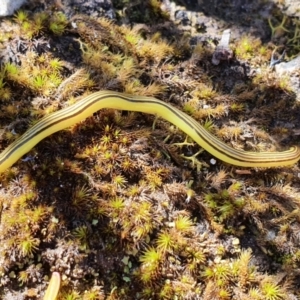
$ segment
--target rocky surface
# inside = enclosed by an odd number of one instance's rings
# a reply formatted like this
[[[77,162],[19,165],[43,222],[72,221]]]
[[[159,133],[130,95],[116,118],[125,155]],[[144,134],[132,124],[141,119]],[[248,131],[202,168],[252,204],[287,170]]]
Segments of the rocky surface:
[[[0,221],[0,292],[4,299],[26,299],[43,295],[49,273],[59,271],[63,277],[62,298],[105,299],[222,299],[266,299],[269,290],[275,293],[274,299],[294,299],[299,296],[299,244],[299,194],[300,188],[299,167],[266,169],[245,169],[223,163],[187,140],[183,143],[185,136],[164,121],[159,119],[155,131],[151,128],[154,119],[146,114],[121,113],[105,110],[67,130],[59,132],[47,138],[1,177],[0,198],[1,217]],[[30,0],[22,7],[29,12],[27,18],[32,25],[41,12],[48,12],[44,28],[32,37],[18,16],[1,19],[0,55],[3,79],[0,118],[2,148],[14,139],[15,132],[23,132],[44,115],[74,102],[85,93],[106,89],[146,94],[163,86],[156,97],[179,108],[192,116],[230,146],[255,152],[284,149],[299,142],[294,130],[300,125],[300,109],[282,76],[268,67],[272,51],[278,46],[287,46],[288,61],[296,49],[291,31],[298,26],[281,11],[280,2],[240,0],[161,1],[162,11],[148,1],[68,0],[44,1]],[[50,28],[52,17],[67,16],[63,30],[55,34]],[[28,71],[23,78],[7,77],[7,68]],[[151,266],[160,246],[160,261],[151,274]],[[213,58],[215,54],[227,54],[215,64]],[[231,32],[230,39],[220,40],[224,31]],[[46,77],[45,89],[39,84],[50,72],[56,76]],[[26,248],[28,241],[34,244],[30,252]],[[147,269],[154,278],[144,276]],[[31,221],[28,215],[36,217],[38,221]],[[271,31],[269,19],[276,28]],[[226,52],[218,52],[225,44]]]
[[[3,16],[7,16],[11,15],[19,8],[24,4],[26,0],[0,0],[0,17]]]

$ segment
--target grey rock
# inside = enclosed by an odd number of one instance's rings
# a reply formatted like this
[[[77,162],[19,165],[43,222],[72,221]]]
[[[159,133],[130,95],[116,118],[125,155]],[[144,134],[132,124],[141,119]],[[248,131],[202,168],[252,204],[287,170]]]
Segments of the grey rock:
[[[15,11],[16,10],[22,6],[22,4],[26,2],[26,0],[0,0],[0,16],[7,16],[12,15]]]

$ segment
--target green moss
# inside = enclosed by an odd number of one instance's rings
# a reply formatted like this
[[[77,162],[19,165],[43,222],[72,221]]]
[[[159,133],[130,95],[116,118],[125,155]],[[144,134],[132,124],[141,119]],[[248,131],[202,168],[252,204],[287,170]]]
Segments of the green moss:
[[[153,117],[145,114],[107,110],[99,112],[84,121],[45,139],[9,170],[0,175],[1,185],[0,269],[2,278],[23,289],[32,287],[44,291],[47,277],[54,271],[60,271],[63,281],[59,299],[130,299],[134,298],[181,299],[189,295],[193,297],[228,299],[242,293],[254,299],[280,299],[293,289],[284,290],[267,272],[262,272],[251,257],[266,261],[275,259],[282,268],[299,269],[300,254],[294,251],[292,237],[298,222],[297,211],[299,200],[297,168],[261,170],[245,170],[220,163],[210,164],[211,156],[197,146],[176,128],[162,120],[157,120],[153,130]],[[229,91],[221,69],[210,68],[209,51],[204,43],[191,50],[184,34],[175,37],[176,43],[158,31],[141,31],[138,26],[120,26],[106,19],[94,19],[87,16],[73,16],[71,33],[67,30],[70,22],[62,12],[50,11],[35,14],[19,11],[13,19],[16,34],[29,49],[19,54],[19,64],[6,63],[0,68],[1,128],[8,128],[1,137],[2,149],[13,140],[44,115],[76,102],[97,89],[108,89],[135,94],[154,96],[181,108],[196,119],[206,120],[203,126],[208,130],[213,130],[233,147],[247,149],[269,149],[270,141],[254,127],[264,127],[272,136],[290,134],[288,127],[272,128],[273,123],[295,122],[299,112],[282,80],[278,80],[265,68],[253,79],[241,80]],[[31,42],[42,43],[41,37],[55,39],[58,34],[61,40],[77,37],[72,46],[78,49],[79,66],[70,66],[63,56],[46,49],[43,53],[37,52]],[[266,63],[271,50],[251,35],[238,40],[235,46],[237,58]],[[148,1],[145,16],[155,22],[165,17],[160,10],[158,1]],[[254,255],[244,248],[243,241],[249,239],[258,246]],[[0,36],[1,47],[11,39],[11,33],[2,30]],[[139,10],[129,18],[142,18]],[[271,247],[266,232],[274,237]],[[286,287],[292,278],[289,272],[286,277]],[[291,25],[287,20],[283,25]],[[124,2],[119,7],[129,4]]]

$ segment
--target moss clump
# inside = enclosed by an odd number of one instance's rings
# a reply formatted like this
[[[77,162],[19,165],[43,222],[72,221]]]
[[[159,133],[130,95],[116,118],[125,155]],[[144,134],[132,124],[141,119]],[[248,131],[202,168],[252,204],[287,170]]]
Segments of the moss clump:
[[[281,299],[290,293],[297,294],[291,283],[300,264],[299,251],[294,251],[299,222],[298,168],[259,170],[248,170],[211,162],[212,156],[201,149],[172,125],[149,115],[104,109],[84,121],[45,139],[9,170],[0,175],[1,182],[0,267],[2,288],[15,291],[38,290],[38,297],[42,296],[51,273],[60,272],[62,283],[58,299],[151,299],[193,299],[200,296],[204,299],[229,299],[242,296],[246,299]],[[5,50],[5,42],[13,47],[12,34],[7,25],[14,29],[15,37],[26,49],[10,60],[4,62],[0,69],[1,127],[6,129],[1,137],[2,148],[13,140],[44,115],[76,102],[96,90],[108,89],[135,94],[154,96],[181,108],[233,147],[251,150],[275,150],[281,144],[292,145],[292,136],[283,144],[282,139],[291,133],[291,128],[284,124],[296,121],[300,111],[285,87],[265,68],[252,79],[240,77],[228,91],[227,78],[221,68],[215,68],[208,59],[211,51],[207,42],[190,49],[185,35],[180,33],[175,37],[139,27],[120,26],[109,20],[76,15],[69,20],[62,12],[50,11],[34,14],[20,10],[13,18],[1,22],[0,47]],[[246,36],[235,45],[237,58],[266,64],[271,50],[254,37]],[[58,51],[43,46],[45,40],[58,38],[78,55],[70,62]],[[147,2],[158,17],[158,1]],[[285,272],[286,277],[279,280],[276,274]],[[265,270],[260,267],[260,261],[266,261]],[[269,262],[275,260],[278,264],[277,269]]]

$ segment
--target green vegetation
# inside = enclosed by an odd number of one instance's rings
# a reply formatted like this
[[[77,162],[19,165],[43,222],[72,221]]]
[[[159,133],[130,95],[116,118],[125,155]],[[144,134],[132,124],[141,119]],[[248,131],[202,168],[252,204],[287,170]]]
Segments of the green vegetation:
[[[211,156],[196,145],[173,126],[150,115],[105,109],[84,121],[45,139],[10,169],[1,174],[0,205],[1,216],[0,237],[0,268],[1,288],[10,289],[45,291],[51,274],[59,271],[62,281],[58,299],[193,299],[199,296],[203,299],[232,299],[239,296],[244,299],[281,300],[291,293],[298,295],[293,284],[300,265],[300,252],[295,246],[294,240],[299,234],[299,209],[300,205],[298,167],[263,170],[245,170],[220,163],[210,164]],[[282,78],[278,80],[269,69],[263,67],[251,80],[236,81],[229,93],[221,75],[214,69],[214,73],[197,75],[203,59],[211,54],[211,49],[204,44],[195,48],[187,47],[185,33],[171,39],[158,31],[144,31],[138,26],[122,26],[103,18],[97,19],[77,14],[70,20],[60,11],[48,11],[34,14],[20,10],[8,21],[14,29],[14,34],[0,27],[0,47],[12,41],[12,36],[26,44],[26,51],[18,54],[19,62],[13,60],[2,64],[0,70],[0,99],[1,145],[2,149],[43,116],[73,103],[96,90],[109,89],[134,94],[154,96],[179,107],[233,147],[253,151],[273,151],[286,136],[292,136],[292,129],[285,122],[296,122],[299,110]],[[256,38],[245,36],[233,45],[237,58],[267,65],[272,50]],[[49,37],[58,36],[62,39],[71,34],[73,39],[69,51],[75,48],[80,65],[72,66],[58,53],[46,47],[40,52],[32,43],[42,45]],[[168,16],[160,10],[158,1],[149,1],[149,18],[164,19]],[[279,29],[287,30],[289,23],[285,18],[279,27],[272,27],[272,36],[276,35]],[[266,269],[261,269],[260,260],[266,261]],[[209,71],[213,69],[209,60],[205,60]],[[214,81],[218,76],[218,86]]]

